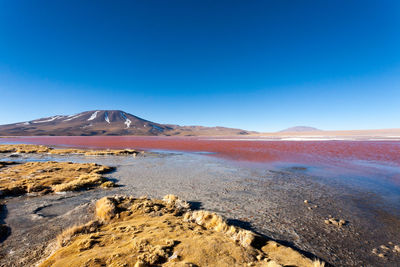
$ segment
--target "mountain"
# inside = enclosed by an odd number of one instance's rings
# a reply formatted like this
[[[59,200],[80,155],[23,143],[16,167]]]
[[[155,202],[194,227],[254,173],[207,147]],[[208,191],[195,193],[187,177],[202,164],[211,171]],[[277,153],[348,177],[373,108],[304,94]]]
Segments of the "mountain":
[[[238,129],[219,127],[185,126],[160,124],[143,119],[123,111],[117,110],[93,110],[71,115],[58,115],[14,124],[0,125],[0,136],[42,136],[46,135],[55,136],[84,136],[107,135],[115,135],[119,136],[128,135],[140,135],[144,136],[167,135],[225,135],[248,134],[248,132]]]
[[[320,131],[322,130],[313,127],[305,126],[294,126],[296,127],[292,127],[279,131],[282,132],[307,132]]]

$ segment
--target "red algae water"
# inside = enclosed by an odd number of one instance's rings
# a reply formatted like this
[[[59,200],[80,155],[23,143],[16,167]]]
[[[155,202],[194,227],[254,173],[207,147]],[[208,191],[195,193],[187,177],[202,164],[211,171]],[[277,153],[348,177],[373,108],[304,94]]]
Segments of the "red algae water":
[[[384,162],[393,165],[400,166],[400,141],[276,141],[253,139],[249,138],[243,139],[230,139],[198,137],[116,137],[112,136],[90,137],[82,137],[78,136],[68,137],[60,137],[26,137],[4,138],[0,139],[0,142],[5,143],[13,142],[18,143],[29,143],[59,146],[66,146],[88,148],[106,148],[119,149],[128,148],[148,150],[165,150],[195,152],[206,152],[215,153],[215,156],[236,160],[256,162],[298,161],[305,162],[340,160],[358,160],[380,162]]]
[[[400,141],[284,141],[264,140],[257,138],[236,138],[194,137],[143,137],[97,136],[90,137],[86,136],[48,136],[44,137],[23,137],[1,138],[0,143],[28,143],[59,146],[99,149],[101,148],[120,149],[128,148],[146,150],[156,150],[194,152],[203,152],[215,157],[219,157],[240,162],[287,166],[294,166],[298,165],[307,166],[307,170],[313,170],[313,175],[330,176],[352,175],[357,176],[370,176],[376,179],[384,179],[394,185],[400,187]]]

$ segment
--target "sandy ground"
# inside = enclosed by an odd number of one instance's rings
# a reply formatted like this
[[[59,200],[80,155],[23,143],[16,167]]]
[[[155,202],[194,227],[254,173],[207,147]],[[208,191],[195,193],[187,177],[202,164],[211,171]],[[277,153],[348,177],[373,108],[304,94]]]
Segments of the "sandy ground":
[[[292,246],[312,257],[314,255],[335,266],[399,266],[400,253],[393,251],[394,245],[400,244],[400,211],[386,206],[378,195],[341,186],[328,185],[322,178],[305,175],[295,169],[286,169],[278,171],[260,167],[241,166],[232,162],[196,154],[165,154],[134,158],[117,156],[97,157],[48,155],[25,155],[38,160],[57,160],[81,162],[90,162],[117,167],[116,171],[106,176],[117,181],[122,187],[104,190],[98,189],[90,191],[31,197],[24,196],[5,199],[6,205],[0,217],[11,229],[11,233],[5,241],[0,244],[0,266],[30,266],[42,255],[46,252],[46,245],[64,229],[76,224],[84,223],[92,219],[94,202],[104,196],[118,194],[138,196],[146,195],[153,198],[161,198],[167,194],[174,194],[188,201],[195,207],[217,212],[227,218],[230,223],[252,230],[288,245]],[[330,216],[345,220],[346,224],[341,227],[324,223]],[[12,160],[24,160],[22,157]],[[385,257],[378,257],[381,252]]]

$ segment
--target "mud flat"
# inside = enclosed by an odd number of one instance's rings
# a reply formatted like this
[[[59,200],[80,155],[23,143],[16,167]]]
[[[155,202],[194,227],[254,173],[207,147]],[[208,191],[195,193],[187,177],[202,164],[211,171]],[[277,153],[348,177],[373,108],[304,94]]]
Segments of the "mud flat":
[[[105,247],[111,242],[103,238],[118,225],[123,227],[132,219],[132,215],[142,216],[143,221],[165,216],[172,219],[176,229],[191,227],[204,231],[203,235],[208,236],[207,226],[197,224],[195,219],[184,221],[186,211],[179,215],[168,209],[156,216],[155,206],[161,206],[159,211],[169,205],[161,200],[166,194],[174,194],[187,201],[194,212],[198,209],[214,212],[226,219],[227,224],[254,232],[272,243],[282,244],[282,248],[292,247],[307,259],[320,258],[335,266],[397,266],[400,258],[396,248],[400,242],[399,232],[400,224],[398,208],[387,205],[385,199],[370,192],[328,183],[323,178],[307,175],[301,171],[303,167],[278,170],[238,165],[228,161],[195,154],[172,153],[139,157],[110,155],[90,157],[90,161],[100,165],[117,167],[115,171],[106,175],[108,179],[118,182],[122,186],[108,189],[95,188],[88,191],[77,191],[31,197],[26,195],[4,199],[6,205],[0,217],[12,232],[0,245],[0,266],[31,266],[41,260],[43,256],[68,254],[79,245],[102,249],[101,244]],[[8,157],[14,152],[2,154],[5,161],[12,160],[22,163],[28,161],[49,161],[83,163],[88,162],[88,156],[71,154],[29,154],[15,158]],[[178,262],[195,264],[193,260],[186,258],[183,251],[180,255],[175,249],[180,245],[159,239],[159,244],[150,239],[147,244],[151,247],[160,246],[165,253],[160,252],[160,258],[165,264],[176,257]],[[129,199],[114,200],[115,214],[104,222],[97,215],[96,201],[114,194],[134,197]],[[68,242],[58,248],[54,240],[75,225],[84,225],[97,220],[102,221],[92,232],[77,231]],[[261,246],[255,246],[247,252],[254,264],[265,258],[275,261],[267,250]],[[211,232],[217,234],[228,244],[246,250],[240,243],[215,230]],[[87,257],[91,250],[83,249],[81,253],[90,266],[104,260]],[[143,209],[131,207],[147,202]],[[133,229],[117,228],[121,233]],[[147,246],[145,241],[136,246]],[[139,198],[146,194],[148,198]],[[143,232],[138,233],[142,239]],[[145,212],[146,204],[149,211]],[[147,259],[144,255],[143,262]]]

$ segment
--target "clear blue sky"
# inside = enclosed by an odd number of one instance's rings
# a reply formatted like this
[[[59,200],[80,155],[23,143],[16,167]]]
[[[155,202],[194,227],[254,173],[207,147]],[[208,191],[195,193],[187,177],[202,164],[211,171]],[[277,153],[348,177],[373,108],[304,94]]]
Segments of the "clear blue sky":
[[[119,109],[156,122],[186,125],[225,126],[261,131],[275,131],[295,125],[307,125],[325,129],[349,129],[400,128],[400,0],[322,1],[279,0],[271,1],[197,0],[139,1],[44,1],[0,0],[0,124],[29,120],[59,114],[71,114],[94,109]]]

